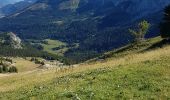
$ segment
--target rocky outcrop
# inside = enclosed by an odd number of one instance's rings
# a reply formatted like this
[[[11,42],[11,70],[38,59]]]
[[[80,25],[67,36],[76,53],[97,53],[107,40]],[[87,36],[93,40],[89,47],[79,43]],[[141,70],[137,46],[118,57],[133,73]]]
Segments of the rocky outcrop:
[[[21,39],[14,34],[13,32],[9,32],[7,35],[9,36],[9,41],[11,46],[16,49],[22,49],[22,46]]]
[[[15,49],[22,49],[22,44],[21,39],[17,36],[15,36],[17,35],[12,32],[8,32],[10,33],[0,33],[0,46],[3,47],[11,47]]]

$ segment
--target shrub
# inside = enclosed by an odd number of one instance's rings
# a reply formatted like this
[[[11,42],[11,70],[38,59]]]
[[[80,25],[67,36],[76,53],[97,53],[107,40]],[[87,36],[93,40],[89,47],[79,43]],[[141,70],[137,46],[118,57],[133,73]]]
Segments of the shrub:
[[[145,34],[146,36],[148,29],[149,31],[150,25],[150,23],[144,20],[145,21],[141,21],[137,26],[137,29],[135,30],[129,29],[129,31],[135,38],[135,42],[139,42],[143,40],[144,40]]]
[[[3,73],[3,69],[1,65],[0,68],[0,73]]]
[[[19,70],[15,67],[13,66],[9,68],[9,72],[11,73],[15,72],[16,74],[18,71]]]
[[[4,73],[5,71],[5,73],[8,72],[8,67],[7,66],[3,66],[2,68]]]

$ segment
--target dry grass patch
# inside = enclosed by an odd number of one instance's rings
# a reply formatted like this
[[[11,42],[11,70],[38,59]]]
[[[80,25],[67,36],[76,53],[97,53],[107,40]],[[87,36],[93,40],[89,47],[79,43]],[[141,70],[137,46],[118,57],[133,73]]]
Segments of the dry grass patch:
[[[28,60],[26,60],[22,58],[16,58],[12,59],[14,60],[15,63],[16,61],[15,65],[18,69],[18,72],[23,72],[36,70],[40,65],[39,64],[35,64],[35,63]]]

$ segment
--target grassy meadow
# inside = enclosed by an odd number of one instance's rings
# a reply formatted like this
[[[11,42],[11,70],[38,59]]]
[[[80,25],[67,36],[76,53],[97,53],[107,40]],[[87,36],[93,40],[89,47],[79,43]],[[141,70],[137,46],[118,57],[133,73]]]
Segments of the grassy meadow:
[[[46,39],[45,42],[46,40],[48,44],[40,44],[43,46],[44,50],[45,51],[52,54],[63,55],[65,51],[66,52],[68,49],[69,48],[65,47],[64,48],[57,50],[53,50],[53,48],[54,48],[62,46],[66,46],[66,43],[64,43],[60,41],[56,40]]]
[[[34,70],[31,72],[20,72],[17,74],[8,76],[0,77],[0,100],[123,100],[156,100],[169,100],[170,98],[170,46],[167,45],[161,48],[157,48],[145,51],[147,49],[156,43],[160,41],[159,39],[153,40],[145,41],[153,44],[149,45],[146,45],[137,49],[135,48],[131,49],[127,49],[127,50],[121,53],[116,53],[118,54],[115,58],[114,53],[110,53],[113,57],[109,56],[109,58],[102,61],[98,61],[88,62],[76,65],[74,68],[68,68],[65,70]],[[137,52],[130,53],[135,50]]]

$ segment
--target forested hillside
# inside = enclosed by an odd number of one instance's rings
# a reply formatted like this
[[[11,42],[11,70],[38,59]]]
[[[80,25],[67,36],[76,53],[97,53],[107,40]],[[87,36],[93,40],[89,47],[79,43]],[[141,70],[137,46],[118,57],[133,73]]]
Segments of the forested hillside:
[[[22,0],[1,0],[0,3],[0,8],[6,5],[11,4]]]
[[[12,14],[16,13],[24,9],[34,3],[35,3],[36,0],[13,0],[15,1],[11,0],[7,1],[9,0],[6,1],[6,0],[5,1],[3,0],[1,2],[0,0],[0,4],[1,4],[3,4],[4,1],[4,4],[3,6],[0,5],[0,14],[0,18],[3,17],[8,16]]]
[[[162,11],[165,6],[170,2],[169,0],[149,0],[151,1],[145,0],[141,1],[137,0],[136,1],[132,0],[123,0],[119,1],[115,0],[65,0],[66,1],[60,0],[40,0],[31,6],[25,9],[10,16],[0,19],[0,31],[11,31],[17,33],[20,38],[25,39],[37,39],[41,40],[49,38],[59,40],[66,43],[71,44],[78,44],[80,45],[76,48],[69,49],[64,55],[69,58],[76,61],[76,62],[80,60],[85,60],[94,57],[99,54],[113,49],[118,48],[129,43],[133,40],[133,36],[129,35],[128,29],[136,26],[136,24],[142,20],[147,20],[151,23],[151,27],[149,33],[145,37],[151,37],[159,35],[158,28],[158,24],[162,18]]]
[[[63,62],[65,64],[69,64],[69,63],[66,58],[53,54],[40,50],[37,49],[30,45],[30,43],[26,42],[25,42],[15,35],[16,34],[11,32],[3,33],[4,32],[0,33],[0,57],[39,57],[49,60],[57,60]]]

